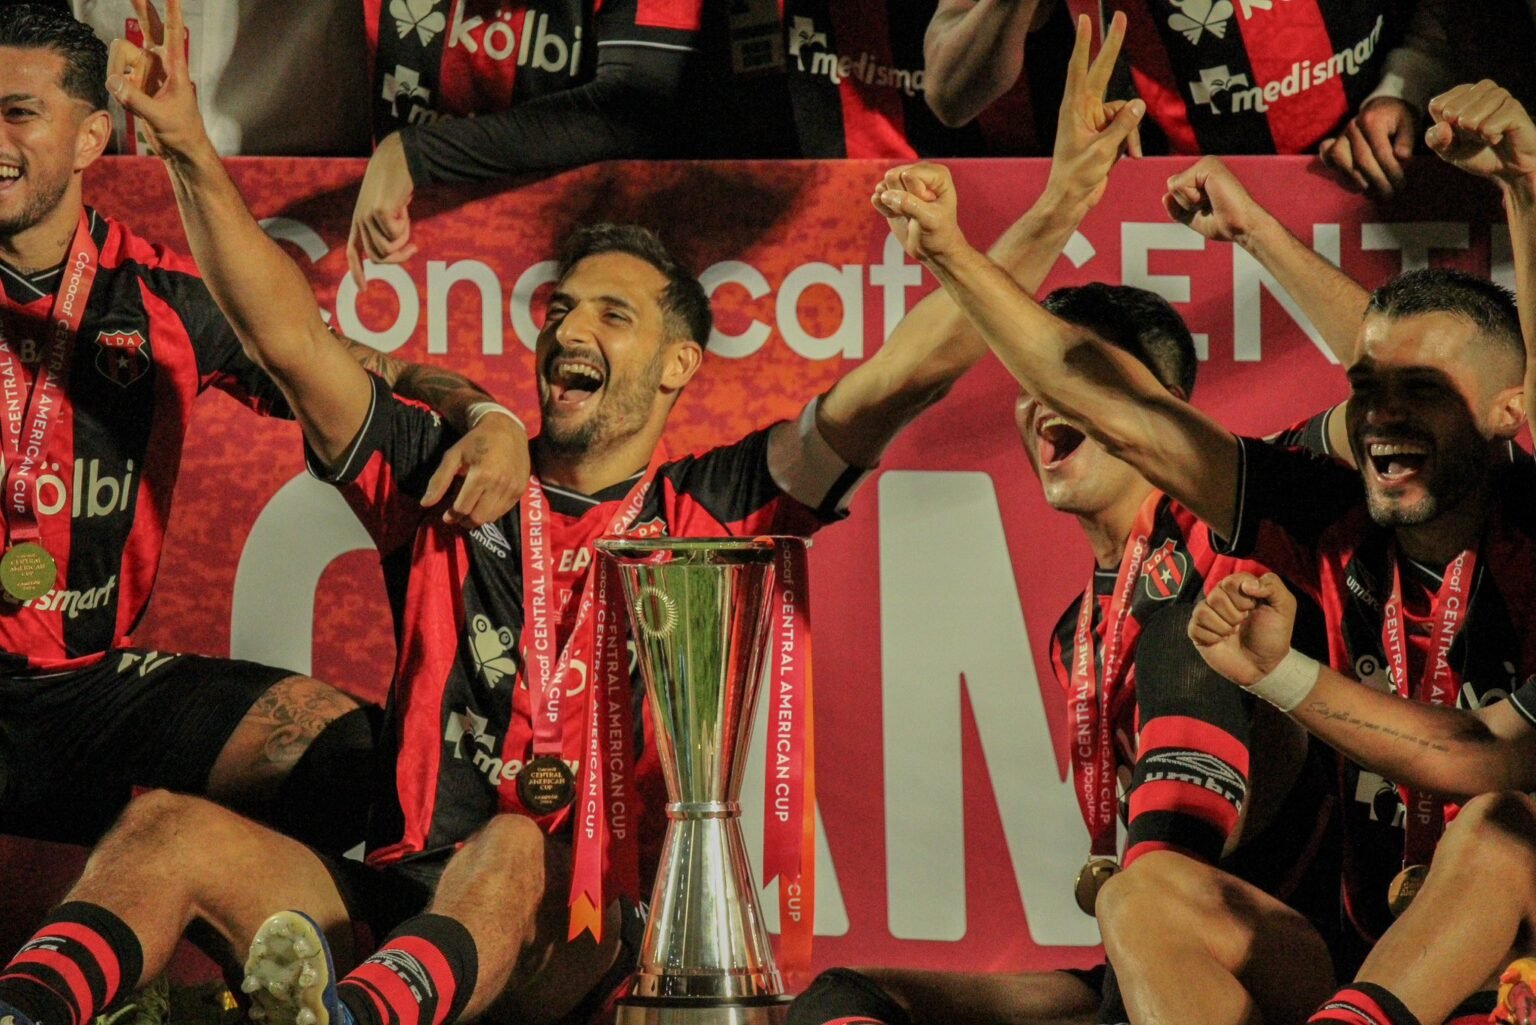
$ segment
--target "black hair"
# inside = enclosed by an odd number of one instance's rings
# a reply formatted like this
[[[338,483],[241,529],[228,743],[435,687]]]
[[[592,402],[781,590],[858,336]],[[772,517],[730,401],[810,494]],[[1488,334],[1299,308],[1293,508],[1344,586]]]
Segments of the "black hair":
[[[1524,367],[1526,356],[1515,295],[1508,289],[1484,278],[1458,270],[1438,268],[1426,268],[1401,273],[1372,292],[1366,311],[1392,319],[1442,312],[1467,320],[1477,328],[1482,339],[1503,349]]]
[[[659,303],[668,333],[673,338],[692,339],[702,347],[707,346],[713,321],[709,299],[702,285],[694,275],[674,257],[654,232],[642,226],[600,223],[579,228],[566,239],[561,249],[557,273],[557,280],[563,280],[579,262],[591,256],[612,252],[625,253],[649,263],[668,280]]]
[[[0,47],[52,50],[64,58],[65,64],[60,84],[66,94],[89,105],[94,110],[106,110],[108,101],[106,85],[108,54],[106,45],[84,24],[59,7],[37,3],[0,4]]]
[[[1057,289],[1048,295],[1043,304],[1046,310],[1061,319],[1092,331],[1106,342],[1129,353],[1150,370],[1165,387],[1179,389],[1186,399],[1192,395],[1197,376],[1198,362],[1191,334],[1180,316],[1167,301],[1155,293],[1133,286],[1096,283]]]

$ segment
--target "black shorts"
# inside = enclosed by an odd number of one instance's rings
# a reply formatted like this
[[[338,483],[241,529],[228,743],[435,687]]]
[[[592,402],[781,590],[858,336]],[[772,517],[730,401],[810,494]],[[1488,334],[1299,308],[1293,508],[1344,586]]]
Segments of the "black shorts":
[[[379,944],[407,919],[423,912],[429,904],[448,862],[457,850],[449,847],[383,866],[375,867],[350,859],[334,859],[322,856],[354,925],[366,926],[368,934],[359,936],[359,950],[371,949]]]
[[[63,672],[0,677],[0,832],[91,844],[118,814],[135,786],[204,793],[211,769],[242,718],[261,694],[294,672],[245,661],[126,648],[112,651],[91,667]]]

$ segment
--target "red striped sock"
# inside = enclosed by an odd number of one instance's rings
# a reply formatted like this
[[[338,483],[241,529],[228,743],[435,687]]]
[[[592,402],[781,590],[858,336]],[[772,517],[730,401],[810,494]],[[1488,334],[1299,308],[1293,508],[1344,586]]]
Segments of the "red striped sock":
[[[84,1025],[138,985],[142,968],[142,950],[135,934],[119,917],[101,906],[85,902],[71,902],[58,906],[0,974],[0,1001],[12,1007],[36,1025]]]
[[[1340,1023],[1344,1025],[1420,1025],[1419,1021],[1398,998],[1385,988],[1369,982],[1356,982],[1345,986],[1326,1002],[1308,1019],[1308,1023]]]
[[[352,1014],[357,1025],[449,1025],[458,1018],[473,991],[478,969],[475,940],[458,921],[441,915],[424,914],[405,921],[378,950],[337,984],[337,996]]]

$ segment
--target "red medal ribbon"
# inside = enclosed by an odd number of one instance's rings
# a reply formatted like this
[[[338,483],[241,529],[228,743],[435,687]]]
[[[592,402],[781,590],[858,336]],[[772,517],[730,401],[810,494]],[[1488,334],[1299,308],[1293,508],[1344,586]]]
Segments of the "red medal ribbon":
[[[623,626],[611,605],[611,589],[603,587],[595,550],[580,591],[577,615],[567,642],[550,665],[554,636],[550,624],[550,604],[556,589],[555,570],[546,527],[547,498],[537,475],[530,475],[521,518],[525,594],[524,665],[528,680],[534,756],[563,757],[563,699],[586,692],[587,700],[582,764],[578,772],[578,809],[573,850],[573,877],[570,897],[572,938],[589,929],[600,942],[605,878],[637,880],[638,871],[618,863],[634,860],[623,851],[634,846],[634,828],[625,828],[619,850],[610,852],[605,865],[604,846],[614,841],[607,780],[616,775],[619,801],[632,790],[628,738],[620,741],[622,761],[616,773],[604,770],[612,758],[605,758],[600,728],[595,727],[621,688],[626,697],[613,714],[622,717],[619,731],[627,733],[630,727],[628,667],[621,650],[615,654],[623,681],[611,681],[606,656],[622,648]],[[603,536],[623,536],[638,517],[665,455],[658,445],[644,473],[621,502]],[[503,804],[515,790],[515,781],[506,781],[503,791]],[[564,683],[574,668],[583,678],[572,687]],[[614,633],[599,636],[599,620]]]
[[[1068,698],[1070,749],[1075,788],[1082,815],[1089,832],[1093,857],[1113,858],[1116,854],[1116,761],[1113,738],[1114,714],[1130,662],[1124,655],[1139,633],[1139,624],[1130,616],[1133,593],[1150,548],[1150,537],[1156,510],[1164,495],[1154,491],[1141,506],[1122,557],[1105,624],[1101,687],[1095,665],[1095,640],[1092,627],[1097,600],[1092,583],[1084,593],[1076,627],[1070,690]]]
[[[1411,689],[1402,599],[1401,578],[1395,545],[1390,553],[1393,576],[1392,592],[1383,610],[1382,642],[1399,696],[1439,707],[1455,706],[1461,687],[1460,675],[1450,662],[1450,650],[1467,620],[1478,561],[1476,550],[1465,550],[1448,565],[1431,607],[1432,634],[1417,695]],[[1406,809],[1404,852],[1404,866],[1428,866],[1445,824],[1445,801],[1435,794],[1398,787]]]
[[[791,979],[809,972],[813,939],[815,896],[815,818],[814,721],[807,544],[803,538],[776,538],[777,579],[770,613],[773,633],[769,651],[769,724],[765,774],[764,885],[777,878],[780,918],[779,967]]]
[[[36,470],[46,460],[48,435],[61,408],[63,394],[68,385],[71,350],[85,312],[87,300],[99,266],[98,251],[90,232],[89,216],[82,212],[49,317],[36,376],[32,379],[14,346],[20,339],[10,302],[0,290],[0,308],[5,311],[3,335],[0,339],[0,395],[5,417],[3,433],[5,465],[3,505],[9,545],[38,540],[40,533],[35,502]]]

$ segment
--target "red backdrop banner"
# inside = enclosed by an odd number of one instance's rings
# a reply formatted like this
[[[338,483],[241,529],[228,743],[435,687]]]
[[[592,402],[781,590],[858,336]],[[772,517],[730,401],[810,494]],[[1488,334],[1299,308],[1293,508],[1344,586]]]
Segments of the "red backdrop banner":
[[[1013,429],[1014,382],[990,359],[902,436],[843,524],[823,532],[811,554],[817,644],[820,841],[816,963],[902,963],[954,968],[1040,968],[1091,963],[1097,933],[1072,902],[1071,881],[1086,852],[1086,835],[1064,775],[1063,698],[1045,663],[1047,637],[1062,607],[1083,585],[1090,559],[1075,523],[1044,506]],[[420,256],[404,267],[375,267],[365,291],[347,281],[344,244],[361,161],[232,160],[232,172],[255,212],[307,270],[322,305],[343,331],[406,359],[444,364],[479,380],[532,423],[537,418],[530,356],[556,243],[572,226],[599,219],[648,223],[704,273],[719,323],[704,370],[674,410],[668,442],[675,453],[721,442],[796,411],[871,353],[934,281],[893,246],[867,199],[883,167],[861,162],[601,165],[509,190],[428,191],[413,206]],[[252,417],[222,396],[198,404],[157,593],[138,640],[152,646],[260,659],[293,667],[377,699],[386,688],[393,649],[380,575],[366,539],[335,495],[303,475],[296,427]],[[1142,285],[1162,293],[1187,317],[1205,358],[1194,401],[1238,431],[1265,432],[1301,419],[1344,395],[1343,376],[1249,257],[1169,222],[1160,206],[1164,181],[1182,162],[1149,160],[1117,168],[1110,193],[1073,240],[1047,287],[1098,280]],[[1444,167],[1421,166],[1405,199],[1382,209],[1340,190],[1300,158],[1231,161],[1255,194],[1304,240],[1368,285],[1427,260],[1510,280],[1509,244],[1495,195]],[[88,175],[87,198],[148,237],[185,249],[169,185],[155,160],[106,160]],[[962,222],[977,243],[989,242],[1039,194],[1044,162],[957,162]],[[756,807],[761,795],[761,734],[745,791]]]

